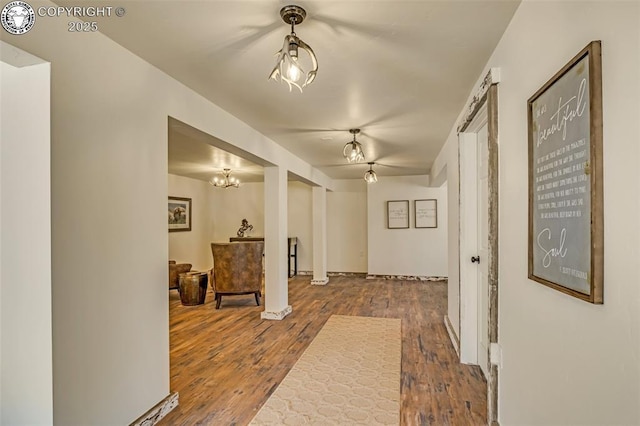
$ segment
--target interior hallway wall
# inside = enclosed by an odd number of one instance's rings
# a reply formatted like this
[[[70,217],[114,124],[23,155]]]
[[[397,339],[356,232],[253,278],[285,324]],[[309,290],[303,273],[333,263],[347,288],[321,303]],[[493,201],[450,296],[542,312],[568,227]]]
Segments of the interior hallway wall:
[[[327,272],[347,272],[366,273],[368,256],[367,247],[368,238],[367,233],[367,183],[362,179],[351,179],[347,180],[334,180],[335,190],[327,193]]]
[[[384,200],[403,192],[410,201],[411,228],[407,230],[377,230],[374,234],[378,242],[373,254],[385,260],[374,267],[374,274],[389,274],[446,276],[447,252],[441,249],[446,246],[447,220],[447,188],[429,188],[421,184],[425,181],[424,177],[384,178],[375,185],[379,185],[374,191],[381,199],[384,207],[375,209],[372,213],[386,227],[386,206]],[[206,182],[169,174],[169,195],[193,198],[192,232],[169,232],[169,257],[178,261],[192,263],[194,269],[205,270],[212,267],[210,242],[228,242],[230,237],[234,237],[244,217],[254,226],[249,236],[264,236],[264,185],[261,181],[244,183],[238,188],[221,189],[212,187]],[[371,188],[362,179],[334,180],[334,191],[327,192],[327,267],[329,272],[348,272],[367,273],[369,254],[368,220],[369,212],[367,190]],[[298,271],[313,271],[313,243],[311,187],[301,182],[288,181],[288,235],[298,237]],[[439,203],[438,229],[415,229],[413,213],[413,199],[436,198]],[[420,248],[420,257],[403,257],[404,266],[400,269],[392,263],[396,251],[384,239],[397,236],[396,232],[407,232],[412,235],[408,241],[402,236],[402,245],[409,243]],[[425,264],[424,259],[428,259],[427,267],[420,269]]]
[[[202,270],[210,269],[213,265],[210,247],[210,242],[229,242],[229,237],[235,237],[243,219],[247,219],[253,228],[246,236],[264,236],[264,184],[260,182],[242,183],[239,188],[214,188],[206,182],[181,176],[169,175],[169,193],[183,197],[193,198],[192,232],[169,232],[169,258],[193,264],[193,269]],[[309,186],[300,182],[290,181],[288,199],[288,235],[298,237],[298,270],[312,270],[311,190]]]
[[[499,88],[499,182],[500,187],[499,238],[499,342],[502,347],[503,362],[499,370],[499,423],[505,425],[600,424],[640,424],[640,286],[640,269],[636,266],[640,253],[640,144],[640,24],[640,3],[632,1],[575,1],[569,2],[523,1],[478,81],[477,86],[490,67],[499,67],[501,72]],[[592,305],[527,279],[528,188],[527,100],[591,40],[602,40],[604,157],[604,305]],[[458,143],[454,128],[447,143]]]
[[[297,246],[298,266],[298,271],[313,271],[313,235],[312,212],[312,195],[311,186],[301,182],[293,181],[288,181],[288,236],[298,238]],[[291,268],[293,268],[293,258],[292,263]]]
[[[331,187],[331,179],[274,142],[99,32],[79,34],[70,33],[65,19],[40,19],[27,35],[14,36],[0,30],[0,38],[51,63],[51,186],[53,322],[53,412],[55,425],[129,424],[170,394],[169,367],[169,326],[166,283],[168,274],[167,195],[167,118],[172,117],[277,166],[284,167],[309,181]],[[44,0],[38,5],[57,6]]]
[[[427,187],[429,176],[406,176],[380,177],[377,183],[368,185],[367,189],[368,217],[368,273],[376,275],[410,275],[440,277],[447,277],[447,271],[447,189]],[[415,228],[414,201],[421,199],[437,199],[437,228]],[[409,200],[409,229],[387,229],[387,202],[391,200]]]
[[[0,58],[0,91],[1,95],[0,116],[0,218],[0,425],[45,425],[53,423],[52,317],[51,255],[50,94],[50,65],[39,60],[37,65],[25,66],[21,64],[11,65],[3,60],[21,60],[26,54],[2,44],[4,58]]]
[[[246,219],[253,226],[253,230],[247,233],[246,236],[264,237],[264,184],[261,182],[249,182],[241,184],[238,188],[214,188],[209,185],[213,200],[211,214],[214,223],[213,242],[229,242],[229,237],[237,237],[237,232],[242,224],[242,219]]]
[[[356,180],[336,181],[336,190],[327,193],[327,237],[328,243],[327,264],[329,272],[366,272],[366,195],[364,181]],[[212,191],[213,197],[211,214],[214,224],[213,241],[224,242],[235,235],[244,217],[254,226],[251,236],[264,236],[264,184],[260,182],[242,184],[239,188]],[[311,186],[295,181],[288,181],[288,235],[298,237],[298,271],[313,271],[313,239]]]
[[[213,264],[210,246],[214,236],[214,217],[213,213],[216,206],[213,198],[214,188],[206,182],[185,177],[168,174],[168,195],[172,196],[192,199],[192,206],[191,231],[168,232],[169,244],[169,258],[179,263],[192,263],[192,270],[203,271],[211,269]]]
[[[368,269],[368,228],[367,185],[362,179],[334,180],[334,191],[327,192],[327,271],[332,272],[353,272],[366,273]],[[437,241],[441,248],[446,245],[447,220],[446,215],[446,188],[419,188],[412,187],[417,178],[408,177],[396,179],[397,184],[391,184],[392,191],[405,191],[411,199],[432,198],[439,198],[439,227],[435,229],[414,229],[412,221],[412,229],[417,235],[419,245],[427,244],[429,248],[421,253],[431,261],[431,267],[422,271],[430,275],[446,276],[446,251],[436,250],[432,242]],[[242,212],[248,212],[258,219],[255,223],[249,218],[250,223],[254,225],[253,235],[262,235],[263,205],[262,182],[242,185],[253,188],[243,191],[232,191],[217,193],[216,205],[224,205],[225,209],[214,213],[216,225],[214,234],[217,240],[224,241],[238,229]],[[312,257],[312,218],[311,187],[300,182],[290,181],[288,198],[289,212],[288,226],[289,235],[299,237],[298,264],[300,272],[313,270]],[[404,260],[409,265],[407,271],[417,271],[425,259],[410,258]],[[400,273],[390,265],[374,273],[387,274]],[[424,234],[435,235],[436,240],[428,238],[422,241]],[[376,209],[375,215],[384,214],[384,209]],[[382,243],[384,250],[390,250],[386,243]],[[412,275],[405,271],[405,275]]]
[[[458,144],[457,137],[450,135],[433,164],[430,176],[432,180],[439,178],[446,181],[447,201],[446,211],[448,223],[447,232],[447,259],[448,281],[447,301],[448,305],[447,318],[455,335],[455,339],[460,339],[460,314],[459,310],[460,296],[460,267],[459,262],[460,238],[459,219],[460,211],[459,188]]]

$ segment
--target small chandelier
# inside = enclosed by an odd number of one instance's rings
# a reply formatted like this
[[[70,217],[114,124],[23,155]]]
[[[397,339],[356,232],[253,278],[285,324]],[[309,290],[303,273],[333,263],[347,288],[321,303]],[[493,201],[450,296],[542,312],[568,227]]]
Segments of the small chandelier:
[[[226,168],[221,173],[224,177],[220,178],[216,176],[209,182],[212,186],[217,187],[224,188],[233,187],[238,188],[240,183],[239,180],[234,177],[230,177],[231,169]]]
[[[296,35],[294,30],[295,24],[301,24],[306,16],[306,11],[301,7],[294,5],[284,6],[279,12],[284,22],[291,25],[291,33],[285,36],[282,49],[275,54],[279,60],[268,78],[278,81],[283,81],[287,83],[291,92],[293,86],[297,87],[301,92],[304,87],[312,83],[316,77],[318,68],[317,59],[311,47],[303,41]],[[307,52],[311,60],[312,69],[305,76],[305,72],[298,61],[298,50],[300,48]],[[300,84],[301,77],[304,77],[304,82]]]
[[[364,180],[369,184],[377,182],[377,176],[375,172],[372,168],[373,164],[376,164],[373,162],[367,162],[370,166],[369,170],[364,174]]]
[[[353,136],[353,141],[347,142],[343,149],[343,155],[349,163],[356,163],[364,161],[365,157],[362,149],[362,145],[356,141],[356,136],[360,131],[360,129],[350,129],[349,131]]]

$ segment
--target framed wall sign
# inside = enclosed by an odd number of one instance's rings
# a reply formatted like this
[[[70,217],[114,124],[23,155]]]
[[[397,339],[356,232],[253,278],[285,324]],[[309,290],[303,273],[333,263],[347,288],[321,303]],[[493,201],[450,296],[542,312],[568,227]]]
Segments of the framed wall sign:
[[[192,198],[170,197],[168,199],[168,228],[169,232],[187,231],[191,231],[191,210]]]
[[[437,199],[425,199],[423,200],[414,200],[414,212],[415,228],[437,228]]]
[[[528,278],[570,295],[595,304],[603,304],[603,209],[601,45],[600,41],[592,41],[528,100],[528,129],[529,191]]]
[[[409,228],[409,200],[393,200],[391,201],[387,201],[387,221],[388,229],[396,229]]]

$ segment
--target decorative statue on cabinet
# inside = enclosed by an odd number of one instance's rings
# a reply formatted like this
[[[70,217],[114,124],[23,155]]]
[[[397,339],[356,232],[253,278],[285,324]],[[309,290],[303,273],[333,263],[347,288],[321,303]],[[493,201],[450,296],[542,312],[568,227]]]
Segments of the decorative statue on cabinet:
[[[253,226],[248,223],[247,219],[242,219],[242,226],[238,229],[237,233],[237,237],[243,237],[248,236],[249,232],[253,230]],[[246,233],[247,235],[244,234]]]

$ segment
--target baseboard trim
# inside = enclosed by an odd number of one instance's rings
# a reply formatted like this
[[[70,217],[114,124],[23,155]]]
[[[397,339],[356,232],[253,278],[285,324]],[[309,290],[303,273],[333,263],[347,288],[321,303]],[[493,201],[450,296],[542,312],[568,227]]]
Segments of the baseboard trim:
[[[460,342],[458,337],[452,325],[448,316],[449,315],[445,315],[444,318],[444,323],[451,341],[458,356],[459,359],[460,357]]]
[[[338,277],[342,276],[349,277],[360,277],[364,278],[366,277],[366,273],[358,272],[327,272],[327,277]],[[298,271],[297,275],[307,276],[311,275],[312,276],[313,275],[313,271]]]
[[[281,320],[283,319],[292,312],[292,307],[293,306],[289,305],[282,310],[277,312],[269,311],[264,310],[266,311],[261,312],[261,319],[270,320]]]
[[[325,285],[329,282],[329,278],[327,276],[326,278],[320,279],[312,279],[310,283],[312,284],[310,285],[321,285],[319,286]]]
[[[436,276],[403,275],[392,275],[370,274],[359,272],[327,272],[327,277],[348,277],[384,280],[394,280],[417,281],[429,281],[433,282],[438,281],[448,281],[448,277]],[[313,276],[313,271],[298,271],[297,276]],[[313,280],[311,284],[314,284]]]
[[[179,396],[176,391],[165,398],[131,424],[130,426],[151,426],[155,425],[171,411],[179,405]]]
[[[447,277],[431,276],[402,275],[384,275],[368,274],[365,279],[395,280],[416,281],[447,281],[448,279]]]

